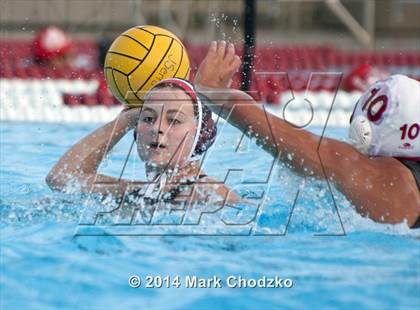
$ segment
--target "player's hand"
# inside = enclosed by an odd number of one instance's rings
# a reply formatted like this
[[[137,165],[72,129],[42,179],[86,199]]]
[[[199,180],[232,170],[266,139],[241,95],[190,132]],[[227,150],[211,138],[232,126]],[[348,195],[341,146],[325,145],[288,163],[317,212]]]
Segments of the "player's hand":
[[[120,112],[118,116],[118,120],[124,122],[128,129],[132,129],[132,128],[136,127],[140,114],[141,108],[139,107],[131,107],[127,106]]]
[[[232,82],[232,77],[238,70],[241,64],[239,56],[235,55],[235,49],[233,44],[222,41],[217,42],[213,41],[210,45],[208,52],[206,56],[200,65],[195,78],[195,84],[214,88],[229,88]]]

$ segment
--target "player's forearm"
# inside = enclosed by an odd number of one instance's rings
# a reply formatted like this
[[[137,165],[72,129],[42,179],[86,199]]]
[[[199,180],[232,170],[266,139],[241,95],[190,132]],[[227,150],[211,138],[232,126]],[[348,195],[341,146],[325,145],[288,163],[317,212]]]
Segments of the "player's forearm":
[[[68,151],[63,155],[47,176],[47,182],[51,187],[55,183],[61,184],[66,182],[69,178],[95,174],[100,164],[104,157],[113,147],[127,132],[130,129],[126,122],[117,119],[107,124],[96,130],[78,142]]]
[[[233,89],[227,89],[215,88],[204,86],[200,84],[196,84],[196,89],[199,94],[202,95],[202,99],[203,103],[211,109],[211,111],[219,115],[225,119],[227,119],[230,113],[235,106],[235,105],[239,105],[243,106],[247,104],[251,104],[255,102],[253,98],[247,94],[241,91]]]
[[[288,163],[295,172],[304,175],[311,175],[317,177],[322,177],[323,173],[317,150],[320,141],[320,137],[308,131],[295,127],[274,115],[271,114],[263,109],[261,104],[257,104],[252,97],[242,91],[230,89],[216,89],[197,85],[197,90],[209,99],[203,101],[211,110],[225,119],[232,125],[244,132],[247,136],[252,137],[263,149],[282,161]]]

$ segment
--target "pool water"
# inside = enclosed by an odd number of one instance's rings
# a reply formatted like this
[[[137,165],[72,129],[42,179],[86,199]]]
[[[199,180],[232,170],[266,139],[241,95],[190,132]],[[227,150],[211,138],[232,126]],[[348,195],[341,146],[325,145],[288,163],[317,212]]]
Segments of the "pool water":
[[[52,308],[121,309],[176,309],[217,308],[266,309],[276,308],[293,309],[357,308],[370,309],[420,309],[420,231],[408,229],[406,225],[380,225],[358,215],[347,200],[338,191],[329,192],[326,182],[300,178],[259,149],[232,127],[221,125],[219,138],[202,165],[207,174],[222,180],[248,200],[232,214],[216,212],[204,215],[200,224],[192,227],[168,225],[142,226],[120,225],[104,221],[89,225],[79,225],[86,220],[92,199],[83,195],[52,193],[43,180],[50,169],[67,148],[99,125],[20,123],[0,123],[0,190],[0,224],[1,250],[0,309]],[[276,276],[294,281],[292,288],[229,288],[226,281],[229,276],[257,279]],[[128,135],[115,148],[100,168],[101,172],[119,176],[130,148],[132,136]],[[183,280],[187,276],[222,278],[222,288],[186,288]],[[144,288],[147,275],[182,279],[180,287]],[[127,178],[144,178],[142,164],[133,150],[123,174]],[[260,206],[252,221],[235,222],[235,212],[247,217],[252,210],[249,205]],[[346,129],[332,128],[326,134],[340,139],[345,139]],[[131,288],[127,280],[133,275],[139,275],[143,282],[140,288]],[[109,208],[98,200],[94,210]],[[242,225],[225,225],[229,220]]]

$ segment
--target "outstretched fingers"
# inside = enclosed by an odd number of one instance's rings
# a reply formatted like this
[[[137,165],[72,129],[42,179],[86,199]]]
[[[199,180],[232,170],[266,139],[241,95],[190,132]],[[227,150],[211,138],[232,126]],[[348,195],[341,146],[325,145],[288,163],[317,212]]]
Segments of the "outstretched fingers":
[[[241,65],[242,63],[242,62],[239,56],[235,55],[231,63],[230,64],[231,67],[236,68],[233,70],[237,71]]]
[[[212,41],[210,44],[209,49],[207,53],[206,58],[212,58],[217,55],[217,43],[216,41]]]
[[[227,47],[227,51],[225,56],[224,61],[229,64],[231,63],[235,55],[235,49],[233,44],[231,43],[229,43]]]
[[[226,41],[222,40],[223,41],[219,41],[217,45],[217,56],[220,58],[218,59],[223,59],[225,55],[226,51]]]
[[[230,87],[233,75],[237,72],[240,66],[241,62],[240,58],[235,53],[235,46],[231,43],[228,44],[224,41],[214,41],[210,43],[209,49],[205,58],[199,67],[195,79],[195,83],[204,85],[209,87],[220,88],[226,88]]]

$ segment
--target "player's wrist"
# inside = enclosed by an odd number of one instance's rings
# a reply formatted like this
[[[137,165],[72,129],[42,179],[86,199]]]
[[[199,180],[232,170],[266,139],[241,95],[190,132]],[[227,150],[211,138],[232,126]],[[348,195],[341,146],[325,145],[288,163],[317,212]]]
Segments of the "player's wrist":
[[[118,122],[120,126],[128,131],[129,130],[134,128],[137,124],[140,112],[140,110],[137,106],[136,108],[126,108],[120,112],[120,113],[117,117]]]

